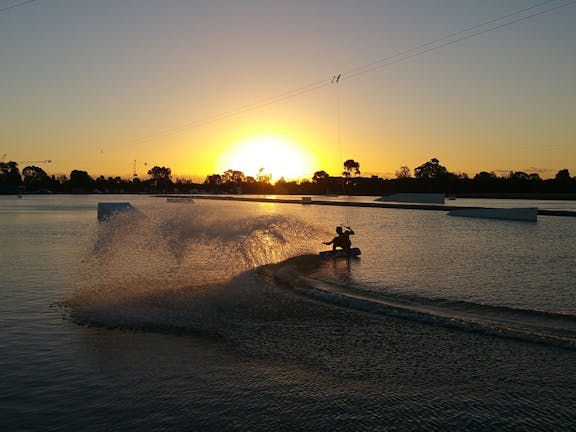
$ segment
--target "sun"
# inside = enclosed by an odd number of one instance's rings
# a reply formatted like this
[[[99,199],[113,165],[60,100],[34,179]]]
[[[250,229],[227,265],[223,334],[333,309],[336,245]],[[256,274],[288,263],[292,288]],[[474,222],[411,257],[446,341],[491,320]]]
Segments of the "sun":
[[[273,182],[283,178],[287,180],[297,180],[310,177],[313,170],[314,157],[297,143],[286,136],[271,134],[262,134],[244,138],[236,144],[223,156],[221,164],[224,170],[230,169],[242,171],[245,175],[256,178],[260,175],[268,175]]]

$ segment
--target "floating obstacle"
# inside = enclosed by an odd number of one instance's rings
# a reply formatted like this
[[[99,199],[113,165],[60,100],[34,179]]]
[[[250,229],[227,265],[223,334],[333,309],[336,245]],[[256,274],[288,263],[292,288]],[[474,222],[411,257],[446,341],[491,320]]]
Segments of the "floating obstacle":
[[[392,202],[415,203],[443,204],[444,204],[445,200],[445,194],[437,193],[397,193],[399,194],[394,194],[380,197],[375,200],[381,202]]]
[[[131,212],[136,211],[135,207],[128,202],[117,202],[113,203],[98,203],[98,210],[97,217],[99,221],[107,220],[113,216],[120,213]]]
[[[483,218],[507,220],[511,220],[535,222],[537,221],[538,212],[538,208],[467,208],[465,209],[454,209],[449,211],[448,215],[453,216],[477,218]]]

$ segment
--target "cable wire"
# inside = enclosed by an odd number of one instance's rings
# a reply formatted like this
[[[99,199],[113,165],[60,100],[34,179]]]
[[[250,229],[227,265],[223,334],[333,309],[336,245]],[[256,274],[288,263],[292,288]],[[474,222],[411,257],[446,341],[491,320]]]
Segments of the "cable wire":
[[[39,0],[28,0],[20,3],[19,3],[0,9],[0,14],[4,13],[6,11],[16,8],[38,1]]]
[[[435,40],[404,50],[392,55],[350,70],[342,74],[347,78],[351,78],[389,66],[445,47],[483,34],[503,28],[564,7],[576,4],[576,0],[571,0],[562,4],[551,7],[517,18],[513,20],[497,24],[500,21],[523,13],[530,10],[544,6],[551,3],[556,3],[560,0],[548,0],[548,1],[520,10],[450,34]],[[492,24],[496,24],[487,28],[482,28]]]
[[[350,69],[346,72],[338,75],[338,81],[342,78],[351,79],[425,54],[463,41],[481,35],[545,14],[558,9],[576,4],[576,0],[548,0],[528,7],[518,10],[430,41],[355,68]],[[170,128],[133,140],[137,142],[149,141],[165,135],[169,135],[193,128],[199,127],[239,115],[302,95],[313,92],[330,85],[334,81],[334,76],[331,81],[327,79],[319,80],[283,93],[265,98],[252,104],[245,105],[240,108],[184,124],[178,127]],[[510,20],[506,20],[519,15],[523,16]],[[29,0],[27,3],[38,0]],[[525,13],[537,9],[531,13]],[[561,4],[552,5],[561,2]]]

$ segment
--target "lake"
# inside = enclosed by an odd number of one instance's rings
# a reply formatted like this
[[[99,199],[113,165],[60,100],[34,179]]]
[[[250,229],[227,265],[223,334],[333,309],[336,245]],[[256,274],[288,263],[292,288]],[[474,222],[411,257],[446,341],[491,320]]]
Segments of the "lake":
[[[576,218],[540,216],[537,223],[448,217],[443,211],[202,200],[170,204],[165,198],[137,195],[27,195],[22,199],[0,196],[1,259],[0,348],[0,419],[5,431],[190,430],[209,431],[460,430],[491,431],[575,430],[576,312]],[[362,248],[360,259],[321,260],[318,254],[339,223],[354,228],[353,245]],[[103,223],[96,220],[98,202],[131,202],[138,211],[118,215]],[[574,211],[572,202],[521,202],[522,206]],[[496,206],[489,200],[455,200],[458,205]]]

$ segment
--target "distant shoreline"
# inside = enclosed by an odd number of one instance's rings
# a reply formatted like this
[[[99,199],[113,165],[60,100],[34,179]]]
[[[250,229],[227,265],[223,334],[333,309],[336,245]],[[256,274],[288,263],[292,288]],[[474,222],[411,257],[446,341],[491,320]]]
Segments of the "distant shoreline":
[[[484,207],[462,206],[454,206],[438,204],[404,203],[368,202],[346,201],[329,201],[309,199],[305,200],[294,195],[291,200],[289,195],[284,196],[287,198],[257,197],[251,197],[239,195],[195,195],[195,199],[250,202],[271,203],[296,204],[303,205],[319,205],[374,208],[389,208],[400,209],[423,210],[448,211],[452,210],[471,209],[486,208]],[[538,215],[572,217],[576,217],[576,212],[564,210],[552,210],[538,209]],[[178,195],[168,194],[166,195],[156,195],[159,197],[175,197]],[[182,197],[190,197],[190,195],[179,195]]]
[[[572,201],[576,200],[576,193],[457,193],[455,194],[446,194],[446,198],[451,197],[458,199],[496,199],[535,200],[545,200]],[[49,191],[25,192],[22,195],[122,195],[147,195],[164,197],[173,196],[197,196],[201,195],[206,196],[229,196],[234,195],[229,193],[214,194],[209,192],[187,193],[128,192],[69,192]],[[305,196],[318,197],[324,197],[324,194],[276,194],[272,193],[271,195],[287,197]],[[0,195],[15,195],[19,192],[15,189],[0,190]],[[370,196],[379,197],[383,195],[349,195],[352,196]],[[240,197],[244,195],[240,194],[235,196]]]
[[[456,198],[466,198],[489,199],[516,199],[523,200],[521,199],[530,200],[561,200],[569,201],[576,200],[576,193],[464,193],[462,194],[452,194]]]

